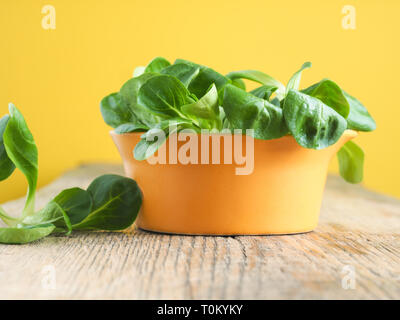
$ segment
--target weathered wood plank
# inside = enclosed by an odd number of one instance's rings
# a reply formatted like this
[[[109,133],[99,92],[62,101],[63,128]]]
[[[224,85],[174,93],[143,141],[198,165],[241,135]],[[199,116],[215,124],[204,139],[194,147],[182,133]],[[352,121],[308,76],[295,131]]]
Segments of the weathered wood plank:
[[[400,201],[368,191],[358,186],[347,185],[338,178],[330,176],[326,188],[319,227],[312,233],[291,236],[213,237],[162,235],[133,229],[119,233],[75,233],[69,237],[52,236],[28,245],[0,245],[0,298],[79,299],[254,299],[400,299]],[[38,192],[38,206],[42,206],[53,196],[66,187],[87,186],[94,177],[104,173],[122,173],[121,167],[106,165],[81,166]],[[343,279],[352,267],[355,272],[355,288],[346,290],[342,286]],[[19,213],[23,206],[23,199],[4,204],[4,208],[9,212]],[[55,287],[52,288],[51,275],[55,275]]]

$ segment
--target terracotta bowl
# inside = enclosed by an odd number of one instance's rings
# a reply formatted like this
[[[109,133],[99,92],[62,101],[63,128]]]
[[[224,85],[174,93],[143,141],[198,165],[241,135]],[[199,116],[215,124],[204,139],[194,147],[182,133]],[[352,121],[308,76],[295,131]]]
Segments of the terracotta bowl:
[[[237,164],[150,164],[146,160],[138,161],[133,158],[133,149],[140,139],[141,133],[118,134],[111,132],[112,137],[121,155],[126,175],[137,181],[144,195],[143,205],[136,222],[138,227],[146,230],[167,233],[201,235],[253,235],[301,233],[311,231],[317,226],[320,208],[330,160],[343,144],[357,135],[356,131],[346,130],[337,143],[323,150],[306,149],[298,145],[292,136],[287,136],[273,140],[254,140],[254,169],[250,175],[236,175]],[[165,144],[168,160],[170,137]],[[225,141],[221,139],[220,151],[222,155]],[[246,136],[241,136],[244,145],[246,145]],[[185,143],[178,141],[178,148]],[[200,152],[201,143],[197,146]]]

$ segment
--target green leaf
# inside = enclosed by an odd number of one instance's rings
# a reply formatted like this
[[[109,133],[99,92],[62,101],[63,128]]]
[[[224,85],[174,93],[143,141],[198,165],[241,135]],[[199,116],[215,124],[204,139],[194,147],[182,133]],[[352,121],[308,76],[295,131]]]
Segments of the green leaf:
[[[155,153],[166,140],[168,136],[182,129],[189,128],[193,129],[197,131],[198,130],[190,119],[176,118],[178,119],[173,119],[165,120],[161,122],[141,136],[141,140],[139,142],[135,147],[134,152],[134,158],[139,161],[147,159]]]
[[[138,96],[138,102],[152,112],[165,117],[184,117],[180,111],[181,106],[193,102],[189,92],[183,84],[175,77],[167,75],[159,75],[151,78],[140,88]]]
[[[93,205],[91,213],[81,222],[73,226],[73,229],[86,230],[122,230],[127,228],[132,225],[136,218],[142,203],[142,194],[136,182],[132,179],[116,175],[109,175],[99,176],[91,183],[87,190],[93,200]]]
[[[112,127],[115,128],[125,123],[132,122],[136,122],[136,118],[131,108],[129,108],[127,104],[122,100],[120,93],[113,93],[103,98],[100,104],[101,113],[105,122]]]
[[[0,181],[7,179],[14,171],[15,170],[15,166],[11,160],[8,156],[4,145],[3,139],[3,135],[6,129],[7,124],[9,120],[9,117],[10,116],[6,115],[0,119]]]
[[[138,103],[138,94],[139,90],[144,83],[158,74],[152,73],[145,73],[137,77],[132,78],[123,85],[120,90],[120,95],[122,96],[122,100],[126,103],[133,113],[135,115],[136,121],[132,121],[137,125],[143,124],[150,128],[162,120],[162,119],[151,112],[147,108],[143,106]]]
[[[9,105],[10,118],[3,136],[5,148],[9,157],[17,168],[23,172],[28,182],[28,190],[26,203],[23,212],[23,218],[34,213],[35,195],[38,176],[38,151],[32,135],[22,115],[16,107],[12,104]]]
[[[254,95],[256,95],[255,96],[265,100],[269,100],[271,96],[278,88],[274,86],[268,86],[264,85],[262,86],[257,88],[249,92]]]
[[[246,91],[246,85],[244,81],[242,79],[239,78],[231,80],[232,81],[232,85],[233,85],[241,89]]]
[[[144,125],[138,125],[134,123],[126,123],[117,127],[114,131],[115,133],[120,134],[136,132],[144,132],[148,130],[148,127]]]
[[[141,75],[145,72],[146,67],[142,66],[139,66],[135,68],[133,73],[133,77],[137,77]]]
[[[57,227],[70,232],[72,231],[72,225],[80,222],[88,216],[91,211],[92,205],[92,199],[88,192],[79,188],[72,188],[64,190],[60,193],[41,210],[33,215],[28,217],[23,220],[23,223],[27,225],[34,225],[52,223]]]
[[[63,227],[65,227],[69,233],[72,231],[72,226],[68,217],[65,211],[55,202],[51,201],[43,208],[37,212],[33,215],[25,217],[22,222],[24,226],[33,226],[47,224],[54,224],[59,221],[63,222],[62,223]]]
[[[274,98],[270,101],[271,103],[272,104],[278,107],[281,107],[282,103],[283,105],[284,100],[281,101],[276,97]]]
[[[149,134],[147,135],[140,140],[135,147],[133,153],[135,159],[141,161],[146,159],[153,155],[161,146],[166,140],[168,136],[168,133],[166,133],[162,130],[158,128],[153,128],[146,132]],[[147,137],[152,137],[151,139]]]
[[[224,86],[230,82],[230,80],[221,74],[212,69],[207,67],[203,67],[199,72],[197,76],[191,81],[188,87],[189,91],[194,94],[198,97],[201,97],[205,95],[212,84],[215,84],[216,88],[217,88],[218,92],[224,88]]]
[[[353,142],[349,141],[338,151],[337,155],[339,163],[339,170],[341,175],[347,182],[354,183],[358,183],[362,181],[363,177],[363,173],[364,153],[362,149]]]
[[[266,100],[259,98],[232,85],[226,85],[223,103],[223,107],[231,128],[236,129],[254,129],[254,137],[258,139],[265,139],[263,140],[273,139],[281,137],[287,133],[287,129],[283,118],[282,109],[270,103]]]
[[[17,228],[0,228],[0,243],[7,244],[23,244],[27,243],[32,242],[45,237],[52,233],[55,228],[55,225],[41,225],[39,226],[32,226]]]
[[[285,92],[285,87],[282,83],[270,76],[262,72],[255,70],[241,70],[243,71],[238,71],[227,73],[227,77],[232,80],[240,78],[241,79],[246,79],[260,83],[266,86],[275,87],[277,87],[276,95],[280,100],[284,98]]]
[[[359,131],[372,131],[376,129],[376,123],[367,110],[360,101],[355,98],[347,93],[343,91],[344,94],[350,106],[350,110],[349,114],[347,118],[348,128]]]
[[[169,66],[170,64],[170,62],[164,58],[162,57],[156,57],[147,65],[144,71],[145,73],[149,72],[154,73],[158,73],[163,69]]]
[[[181,107],[182,112],[192,117],[196,120],[201,119],[208,120],[204,122],[200,121],[198,122],[203,124],[203,125],[210,128],[220,128],[222,124],[219,117],[218,93],[215,85],[213,83],[208,92],[199,100],[191,104],[185,105]]]
[[[20,219],[15,218],[10,216],[6,214],[5,210],[1,207],[0,208],[0,218],[3,222],[9,226],[13,227],[20,223],[21,222]]]
[[[318,99],[333,109],[345,118],[347,118],[349,114],[350,108],[349,104],[346,98],[343,93],[342,89],[334,82],[328,79],[325,79],[301,91],[302,92]]]
[[[285,120],[288,128],[298,143],[305,148],[322,149],[334,144],[341,136],[347,126],[346,121],[341,115],[318,99],[290,89],[284,101],[283,111]]]
[[[174,62],[175,66],[177,64],[186,64],[191,66],[198,67],[201,69],[208,68],[204,66],[190,61],[189,60],[181,59],[176,59]]]
[[[173,76],[180,80],[184,85],[186,87],[188,87],[190,83],[198,74],[200,70],[200,66],[195,66],[183,63],[178,63],[167,67],[161,71],[161,74],[164,74]]]
[[[67,215],[71,224],[73,225],[79,223],[88,216],[91,211],[92,207],[92,200],[88,192],[80,188],[74,187],[76,188],[65,189],[55,197],[52,201],[58,205]],[[56,227],[64,226],[64,223],[55,223]]]
[[[290,79],[287,85],[286,90],[286,94],[289,90],[293,89],[298,91],[299,87],[301,79],[301,74],[303,70],[311,67],[312,66],[311,62],[305,62],[299,70],[295,73],[293,75]]]

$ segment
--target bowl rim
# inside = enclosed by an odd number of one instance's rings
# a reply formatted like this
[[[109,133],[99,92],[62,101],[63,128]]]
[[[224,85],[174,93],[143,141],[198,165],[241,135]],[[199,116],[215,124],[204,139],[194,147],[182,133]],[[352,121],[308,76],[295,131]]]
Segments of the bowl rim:
[[[115,129],[109,131],[110,135],[115,136],[136,136],[141,135],[147,132],[148,131],[143,131],[124,133],[117,133],[116,134]],[[354,137],[358,136],[359,132],[351,129],[346,129],[340,137],[339,139],[344,136],[350,136],[354,138]],[[295,138],[291,134],[287,134],[279,138],[272,139],[266,140],[254,138],[257,140],[267,141],[276,140],[286,137],[291,137]],[[209,134],[218,135],[225,135],[228,133],[214,133],[210,132]],[[204,135],[201,133],[194,133],[197,135]]]

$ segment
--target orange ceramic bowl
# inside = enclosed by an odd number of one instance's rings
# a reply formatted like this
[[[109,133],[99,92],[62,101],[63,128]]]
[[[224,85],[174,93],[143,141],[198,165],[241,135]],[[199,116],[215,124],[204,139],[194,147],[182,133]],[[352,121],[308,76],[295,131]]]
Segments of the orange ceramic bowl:
[[[346,130],[337,143],[323,150],[306,149],[298,145],[292,136],[287,136],[273,140],[254,140],[254,171],[248,175],[236,175],[235,170],[238,166],[234,164],[149,164],[146,160],[138,161],[133,158],[133,149],[140,139],[141,133],[118,134],[111,132],[112,137],[122,157],[126,175],[136,180],[143,193],[144,201],[136,223],[139,228],[151,231],[179,234],[206,235],[253,235],[301,233],[311,231],[317,226],[322,197],[327,175],[328,165],[332,157],[343,144],[357,135],[356,131]],[[166,143],[168,160],[170,138]],[[220,147],[223,151],[224,145],[222,138]],[[244,145],[247,139],[242,136]],[[183,142],[178,142],[178,149]],[[201,142],[197,148],[201,148]]]

